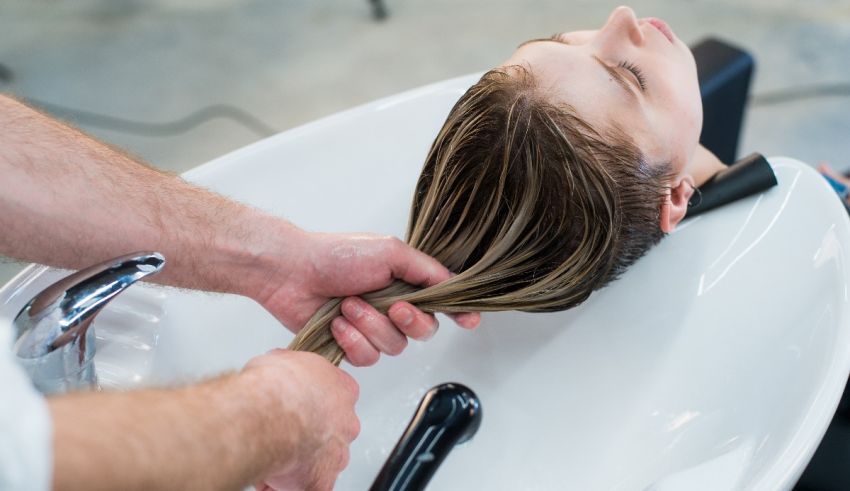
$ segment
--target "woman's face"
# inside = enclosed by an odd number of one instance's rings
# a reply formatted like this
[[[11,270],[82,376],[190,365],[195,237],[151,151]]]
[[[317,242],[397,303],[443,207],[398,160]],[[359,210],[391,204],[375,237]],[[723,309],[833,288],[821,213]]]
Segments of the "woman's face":
[[[662,21],[652,18],[638,19],[629,7],[618,7],[611,14],[605,25],[600,30],[563,33],[549,39],[530,41],[521,45],[503,66],[522,65],[530,69],[541,89],[575,108],[579,116],[598,129],[618,127],[633,139],[651,164],[671,164],[676,175],[684,171],[697,146],[702,124],[702,110],[695,63],[691,52]]]

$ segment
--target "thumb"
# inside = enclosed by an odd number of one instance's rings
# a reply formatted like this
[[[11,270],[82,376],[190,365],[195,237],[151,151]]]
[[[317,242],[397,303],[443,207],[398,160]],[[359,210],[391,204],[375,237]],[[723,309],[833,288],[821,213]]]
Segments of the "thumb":
[[[435,285],[449,279],[452,275],[448,269],[432,257],[398,240],[390,255],[388,263],[394,278],[399,279],[409,284],[427,287]]]

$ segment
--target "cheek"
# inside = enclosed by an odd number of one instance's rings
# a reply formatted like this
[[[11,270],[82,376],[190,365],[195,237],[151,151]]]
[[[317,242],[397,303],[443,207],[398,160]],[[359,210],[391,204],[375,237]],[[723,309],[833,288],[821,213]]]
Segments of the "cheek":
[[[695,64],[690,51],[685,51],[680,62],[675,64],[671,74],[672,85],[671,90],[675,92],[675,98],[682,114],[683,119],[682,123],[687,123],[687,127],[692,128],[697,134],[697,139],[702,125],[702,104]]]
[[[670,135],[671,151],[674,156],[675,167],[679,169],[684,169],[694,152],[698,144],[701,128],[701,115],[695,113],[692,107],[687,107],[681,105],[671,110],[671,114],[674,118],[671,122],[672,126],[670,130]]]
[[[694,116],[689,108],[678,102],[672,96],[665,99],[665,103],[656,107],[651,117],[652,134],[646,136],[646,145],[641,146],[649,156],[655,154],[655,161],[671,163],[676,172],[685,168],[695,149],[699,139],[700,125],[694,123]]]
[[[702,125],[702,104],[697,81],[689,74],[672,74],[665,82],[665,93],[662,97],[664,109],[668,116],[668,122],[672,135],[676,135],[677,142],[689,147],[695,147],[698,141]]]

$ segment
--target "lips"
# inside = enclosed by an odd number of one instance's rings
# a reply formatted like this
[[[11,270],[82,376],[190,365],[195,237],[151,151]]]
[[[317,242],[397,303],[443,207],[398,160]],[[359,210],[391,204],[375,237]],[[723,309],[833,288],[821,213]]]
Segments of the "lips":
[[[672,31],[668,25],[662,20],[657,18],[645,18],[644,21],[657,29],[672,43],[674,42],[674,35]]]

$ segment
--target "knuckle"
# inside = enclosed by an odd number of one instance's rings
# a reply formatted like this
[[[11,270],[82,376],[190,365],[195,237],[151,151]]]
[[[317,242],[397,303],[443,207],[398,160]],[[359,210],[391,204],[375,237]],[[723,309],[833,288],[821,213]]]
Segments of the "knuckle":
[[[351,334],[347,331],[349,328],[347,321],[341,317],[337,317],[330,323],[338,330],[332,331],[334,338],[343,350],[347,352],[353,348],[354,340]]]
[[[343,301],[342,311],[344,318],[361,331],[373,331],[376,327],[380,326],[381,317],[379,312],[370,304],[366,301],[355,297],[350,297]]]
[[[362,301],[361,308],[362,306],[361,315],[362,323],[366,326],[370,327],[379,326],[381,320],[381,316],[378,312],[372,305],[365,301]]]
[[[431,338],[436,331],[437,327],[437,323],[436,319],[433,315],[417,312],[415,319],[409,329],[409,335],[413,338],[419,341],[425,341]]]
[[[387,236],[385,239],[386,252],[392,255],[397,255],[403,253],[407,246],[407,244],[403,241],[397,237],[393,236]]]
[[[361,431],[361,424],[359,419],[355,416],[353,419],[353,421],[351,429],[351,434],[350,432],[351,437],[349,441],[352,441],[356,439],[359,435]]]
[[[302,363],[306,365],[320,365],[326,360],[322,357],[316,353],[305,351],[292,351],[290,356],[294,358]]]
[[[342,370],[339,370],[344,384],[346,386],[346,390],[353,396],[355,401],[359,398],[359,385],[355,379],[348,373]]]
[[[361,305],[355,297],[346,297],[340,305],[343,316],[348,320],[353,323],[359,322],[362,315],[362,310],[360,306]]]

